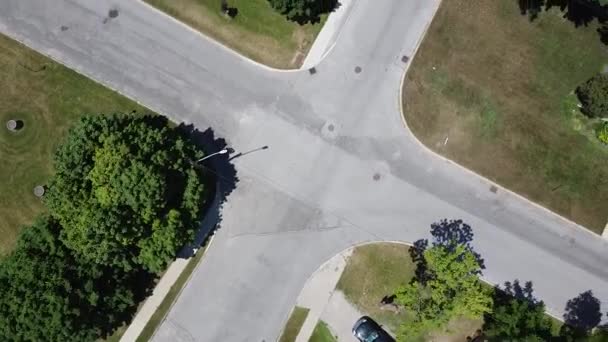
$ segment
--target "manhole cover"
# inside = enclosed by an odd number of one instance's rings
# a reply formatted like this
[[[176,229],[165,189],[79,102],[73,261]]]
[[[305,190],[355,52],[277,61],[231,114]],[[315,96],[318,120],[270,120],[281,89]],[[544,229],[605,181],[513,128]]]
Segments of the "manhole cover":
[[[309,69],[309,73],[312,75],[313,75],[317,72],[315,67],[313,67]]]
[[[108,13],[108,17],[112,19],[113,19],[119,16],[119,11],[116,9],[110,9]]]
[[[401,59],[401,60],[403,63],[407,63],[409,61],[409,57],[405,55],[403,55]]]
[[[354,70],[356,74],[357,72],[357,74],[360,73],[361,73],[362,69],[360,66],[356,66]]]
[[[68,26],[62,25],[60,28],[61,31],[63,32],[68,30],[69,28]]]
[[[39,185],[34,188],[34,194],[35,196],[40,198],[44,195],[45,191],[45,190],[44,186],[41,186]]]
[[[380,180],[381,176],[379,173],[375,173],[373,176],[373,180],[376,181]]]
[[[490,188],[490,191],[493,193],[497,193],[498,188],[496,186],[492,185]]]
[[[335,128],[333,124],[331,124],[327,126],[328,130],[328,131],[333,132]]]

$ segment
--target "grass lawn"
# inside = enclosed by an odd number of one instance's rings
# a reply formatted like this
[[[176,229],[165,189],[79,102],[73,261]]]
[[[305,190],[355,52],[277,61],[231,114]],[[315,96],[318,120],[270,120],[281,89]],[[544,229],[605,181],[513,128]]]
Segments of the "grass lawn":
[[[31,223],[38,214],[45,210],[41,201],[32,194],[34,186],[46,183],[53,170],[51,163],[52,153],[70,126],[79,116],[90,114],[137,111],[142,112],[146,110],[132,101],[61,65],[0,34],[0,121],[2,126],[0,130],[0,204],[0,256],[11,250],[22,226]],[[24,127],[16,133],[9,132],[4,126],[8,119],[21,119],[24,123]]]
[[[158,8],[227,46],[257,61],[276,68],[296,68],[300,66],[326,19],[327,15],[322,16],[321,23],[301,25],[288,20],[282,15],[273,10],[267,0],[229,0],[229,6],[238,8],[238,13],[234,19],[227,18],[220,12],[220,0],[144,0],[148,3]]]
[[[384,296],[393,294],[398,286],[409,282],[414,275],[415,266],[411,260],[409,253],[409,246],[393,243],[378,243],[357,247],[350,258],[338,283],[336,288],[344,293],[347,299],[357,307],[360,311],[376,320],[395,334],[401,322],[408,319],[408,312],[397,314],[387,311],[380,310],[379,303]],[[459,319],[450,323],[446,331],[432,332],[431,336],[443,341],[464,341],[468,335],[473,334],[481,325],[481,321]]]
[[[144,328],[136,340],[136,342],[145,342],[150,340],[158,327],[164,319],[186,283],[204,255],[208,246],[208,244],[199,249],[193,258],[188,263],[161,303]]]
[[[516,192],[597,232],[601,232],[608,219],[608,146],[604,146],[592,136],[591,123],[579,113],[576,96],[571,93],[576,87],[601,70],[608,57],[607,49],[600,42],[595,25],[575,27],[557,9],[542,13],[533,23],[521,15],[516,1],[453,0],[443,2],[408,73],[403,93],[404,113],[407,123],[417,137],[428,147]]]
[[[319,320],[309,340],[309,342],[337,342],[337,340],[332,334],[327,325],[328,324],[321,320]]]
[[[309,312],[309,309],[296,306],[295,307],[290,316],[279,339],[279,342],[294,342],[301,329],[302,326],[305,321],[307,316]]]

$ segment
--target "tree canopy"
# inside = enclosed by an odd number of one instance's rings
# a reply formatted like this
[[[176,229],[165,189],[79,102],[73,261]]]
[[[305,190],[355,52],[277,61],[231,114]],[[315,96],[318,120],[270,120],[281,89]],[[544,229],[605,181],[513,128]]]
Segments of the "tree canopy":
[[[548,316],[545,315],[545,306],[543,302],[535,299],[533,293],[531,282],[527,282],[523,288],[517,280],[512,283],[507,282],[502,289],[497,287],[495,290],[494,305],[492,312],[486,314],[484,322],[484,331],[487,336],[495,338],[502,341],[545,341],[550,339],[552,335],[551,330],[551,322]]]
[[[577,88],[577,95],[583,106],[582,110],[584,114],[590,117],[604,117],[608,118],[608,74],[598,74]]]
[[[491,309],[492,301],[489,289],[483,286],[478,277],[481,271],[480,262],[475,254],[465,245],[460,244],[455,246],[436,245],[424,251],[423,256],[426,269],[424,281],[416,278],[411,283],[401,287],[396,292],[396,302],[400,304],[413,313],[414,318],[403,323],[399,331],[399,337],[403,340],[410,340],[431,329],[445,326],[452,319],[458,317],[479,318]]]
[[[321,14],[331,12],[337,5],[337,0],[269,0],[270,4],[275,10],[284,15],[290,20],[296,21],[300,23],[313,22],[319,22]]]
[[[21,234],[14,252],[0,263],[0,340],[7,341],[92,341],[109,332],[124,321],[136,303],[139,272],[128,273],[91,263],[87,263],[77,257],[59,240],[60,226],[55,220],[47,216],[42,216],[33,225],[24,229]]]
[[[200,172],[192,162],[203,154],[175,129],[170,127],[165,118],[148,116],[142,117],[117,114],[109,116],[85,116],[70,130],[65,141],[58,149],[54,157],[55,174],[50,183],[46,201],[52,216],[57,218],[64,228],[60,234],[61,238],[79,257],[98,264],[129,270],[141,266],[150,271],[159,273],[175,255],[179,248],[191,240],[198,225],[207,190]]]

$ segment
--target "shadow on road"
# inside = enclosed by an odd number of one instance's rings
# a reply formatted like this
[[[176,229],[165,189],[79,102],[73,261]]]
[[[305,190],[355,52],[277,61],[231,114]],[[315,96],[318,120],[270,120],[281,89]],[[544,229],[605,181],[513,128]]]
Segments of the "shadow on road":
[[[228,197],[236,187],[238,180],[236,169],[232,163],[228,153],[212,157],[198,164],[205,173],[215,180],[214,189],[215,195],[212,200],[207,204],[203,211],[204,216],[199,229],[195,235],[194,241],[189,245],[184,247],[177,255],[178,258],[188,258],[193,256],[195,251],[207,241],[214,233],[220,224],[222,216],[222,207]],[[193,140],[196,145],[204,151],[206,155],[225,149],[232,151],[227,145],[225,139],[217,137],[211,127],[202,132],[192,125],[181,124],[178,128],[181,132]]]

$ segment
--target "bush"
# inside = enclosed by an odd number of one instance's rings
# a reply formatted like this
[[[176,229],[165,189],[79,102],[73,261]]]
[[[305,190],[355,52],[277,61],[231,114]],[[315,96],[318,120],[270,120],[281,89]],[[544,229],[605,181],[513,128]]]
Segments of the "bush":
[[[316,22],[320,21],[320,14],[331,12],[337,5],[337,0],[269,0],[270,4],[275,10],[284,15],[290,20],[292,20],[302,24],[309,22]]]
[[[597,137],[599,140],[605,144],[608,144],[608,122],[605,122],[601,125],[600,125],[596,131]]]
[[[608,117],[608,74],[598,74],[579,87],[576,92],[583,106],[582,110],[584,114],[590,117]]]
[[[106,116],[85,116],[69,132],[66,140],[58,149],[54,157],[56,173],[50,183],[46,201],[51,213],[62,225],[61,240],[80,257],[94,263],[128,270],[142,266],[150,272],[160,272],[176,256],[177,250],[193,239],[195,230],[199,225],[200,215],[208,193],[202,174],[191,162],[203,155],[190,140],[182,136],[162,117],[135,117],[123,115]]]

